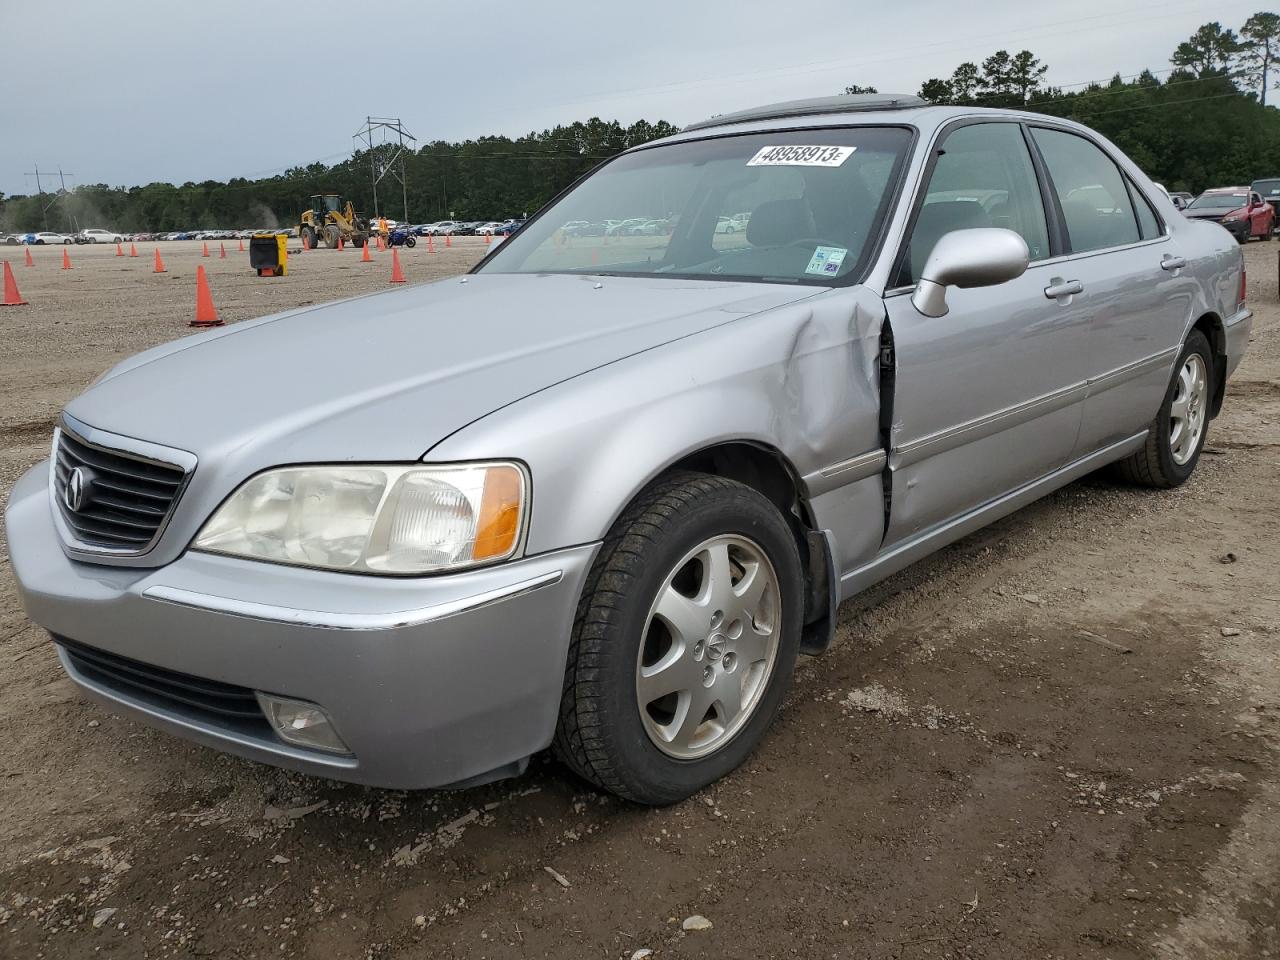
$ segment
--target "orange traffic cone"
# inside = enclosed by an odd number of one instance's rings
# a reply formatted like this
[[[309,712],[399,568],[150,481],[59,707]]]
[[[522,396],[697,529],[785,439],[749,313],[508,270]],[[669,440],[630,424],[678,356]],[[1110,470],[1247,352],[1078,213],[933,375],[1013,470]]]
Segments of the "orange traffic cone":
[[[370,255],[367,238],[363,245],[361,262],[372,262],[372,258]]]
[[[202,257],[206,258],[210,256],[209,248],[208,247],[207,242],[202,242]]]
[[[453,235],[449,234],[446,234],[446,241],[445,246],[448,247],[452,246],[451,240]]]
[[[72,270],[72,264],[67,250],[64,246],[63,255],[62,270]]]
[[[239,238],[239,252],[243,253],[245,250],[243,240],[243,238]]]
[[[380,251],[385,251],[386,247],[386,243],[384,238],[381,234],[377,234],[377,249]]]
[[[163,273],[167,272],[159,250],[157,247],[154,252],[154,266],[153,273]]]
[[[392,247],[393,259],[393,268],[390,283],[405,283],[406,279],[402,270],[398,255],[398,248]]]
[[[28,302],[21,298],[13,272],[7,259],[3,264],[3,298],[0,302],[0,306],[26,305]]]
[[[344,248],[344,241],[342,236],[339,236],[338,241],[337,247],[338,251],[342,251]]]
[[[122,248],[122,244],[118,242],[117,245],[116,257],[123,257],[124,253]]]
[[[25,259],[25,266],[29,267],[33,267],[34,263],[29,247],[24,247]]]
[[[427,246],[429,254],[434,254],[433,234],[428,234],[427,238],[428,242]]]
[[[223,322],[219,318],[209,290],[205,269],[203,265],[199,265],[197,273],[197,287],[195,316],[188,326],[203,327],[222,326]]]
[[[302,250],[310,250],[309,234],[305,232],[302,235]]]
[[[226,253],[225,244],[220,243],[220,259],[226,259],[227,254]]]
[[[485,245],[490,245],[492,241],[492,233],[487,231],[484,235],[484,241]]]
[[[136,245],[131,241],[130,251],[129,256],[133,258],[139,257],[136,249]]]

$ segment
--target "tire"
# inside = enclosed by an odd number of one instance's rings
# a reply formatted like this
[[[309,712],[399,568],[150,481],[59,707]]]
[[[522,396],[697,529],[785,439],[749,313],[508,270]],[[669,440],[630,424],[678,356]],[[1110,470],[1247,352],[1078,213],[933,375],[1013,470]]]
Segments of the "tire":
[[[1193,473],[1208,433],[1209,409],[1214,393],[1214,364],[1209,342],[1200,330],[1193,330],[1189,335],[1178,358],[1171,381],[1156,417],[1151,423],[1145,446],[1116,465],[1121,477],[1132,484],[1162,489],[1174,488],[1185,482]],[[1203,383],[1191,391],[1195,398],[1188,406],[1182,406],[1189,386],[1185,375],[1190,366],[1196,366],[1197,357]],[[1188,411],[1182,420],[1184,432],[1187,424],[1185,416],[1192,417],[1192,435],[1180,445],[1174,443],[1178,408]]]
[[[739,766],[759,743],[777,713],[794,669],[803,622],[803,574],[795,537],[779,509],[755,490],[729,479],[683,471],[660,480],[643,492],[613,525],[590,572],[576,612],[553,750],[567,766],[594,784],[637,803],[660,805],[681,801]],[[641,704],[640,684],[659,676],[678,689]],[[658,611],[662,598],[677,601],[669,606],[691,629],[679,633]],[[726,584],[755,598],[747,602],[713,585]],[[741,711],[732,715],[725,704],[741,702]],[[711,576],[712,569],[722,570],[729,578]]]
[[[412,248],[416,246],[416,239],[411,235],[407,236],[403,242],[406,247]]]
[[[313,228],[309,226],[304,226],[300,232],[300,240],[304,240],[308,248],[315,249],[316,245],[316,234]]]
[[[323,232],[323,240],[326,247],[332,249],[336,248],[341,237],[341,231],[336,225],[330,224],[324,227]]]

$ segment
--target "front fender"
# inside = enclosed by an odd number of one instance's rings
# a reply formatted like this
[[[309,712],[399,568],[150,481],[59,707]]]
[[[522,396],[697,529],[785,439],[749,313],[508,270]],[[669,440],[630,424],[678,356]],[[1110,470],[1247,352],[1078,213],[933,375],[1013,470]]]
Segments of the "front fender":
[[[425,460],[452,461],[497,457],[518,458],[529,464],[532,476],[532,509],[527,551],[532,554],[601,539],[639,491],[668,467],[694,453],[722,443],[745,442],[779,450],[797,476],[806,476],[879,447],[878,345],[884,306],[871,292],[858,287],[828,291],[788,305],[721,325],[615,362],[545,390],[482,418],[432,447]],[[883,517],[874,510],[868,515],[818,521],[821,527],[837,526],[836,538],[854,537],[878,544]]]

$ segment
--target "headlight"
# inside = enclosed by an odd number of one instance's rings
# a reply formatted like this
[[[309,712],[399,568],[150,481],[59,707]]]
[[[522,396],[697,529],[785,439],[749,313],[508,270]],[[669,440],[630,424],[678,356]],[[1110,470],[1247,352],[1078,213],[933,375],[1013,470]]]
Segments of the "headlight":
[[[215,513],[196,538],[193,549],[289,564],[355,572],[405,575],[437,572],[491,563],[512,557],[520,547],[527,514],[527,479],[523,468],[511,462],[449,465],[354,465],[277,468],[258,475],[245,482]]]
[[[1243,215],[1235,213],[1227,215],[1223,218],[1223,222],[1234,222],[1243,219]]]

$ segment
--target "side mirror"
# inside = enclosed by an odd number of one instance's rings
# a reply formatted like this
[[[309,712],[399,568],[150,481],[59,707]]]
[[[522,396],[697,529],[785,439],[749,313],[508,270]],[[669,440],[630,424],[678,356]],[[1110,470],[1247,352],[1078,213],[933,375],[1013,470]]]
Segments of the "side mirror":
[[[1030,262],[1030,252],[1024,239],[1014,231],[1001,228],[972,228],[949,232],[940,238],[927,259],[912,297],[912,303],[921,314],[928,317],[941,317],[947,313],[946,288],[952,285],[963,288],[994,286],[1017,278],[1025,272]]]

